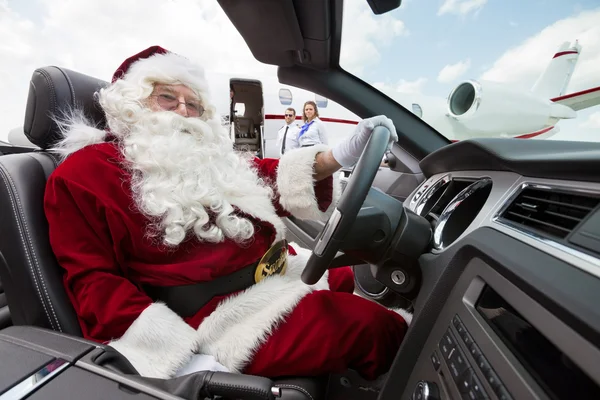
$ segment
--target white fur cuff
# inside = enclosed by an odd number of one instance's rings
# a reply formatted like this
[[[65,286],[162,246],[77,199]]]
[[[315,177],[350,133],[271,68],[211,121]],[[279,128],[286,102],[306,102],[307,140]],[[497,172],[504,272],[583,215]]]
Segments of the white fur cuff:
[[[174,312],[162,303],[153,303],[143,311],[128,329],[122,337],[107,344],[125,356],[142,376],[165,379],[171,377],[190,360],[196,345],[196,331]]]
[[[405,321],[408,327],[411,323],[412,322],[413,314],[406,310],[401,308],[390,308],[390,310],[395,312],[404,318]]]
[[[316,154],[329,150],[328,146],[321,144],[310,147],[298,149],[288,152],[280,159],[277,174],[277,189],[280,196],[279,201],[283,208],[289,212],[295,217],[302,219],[323,221],[327,220],[338,201],[341,194],[341,186],[339,180],[338,174],[333,174],[333,185],[332,202],[328,209],[323,213],[319,208],[315,192],[314,167]]]

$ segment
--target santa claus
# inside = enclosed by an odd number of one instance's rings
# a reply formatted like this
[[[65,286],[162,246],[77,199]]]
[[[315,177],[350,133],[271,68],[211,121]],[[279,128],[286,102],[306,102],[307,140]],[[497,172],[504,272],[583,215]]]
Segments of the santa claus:
[[[269,377],[324,374],[352,368],[370,380],[387,371],[406,332],[410,314],[392,310],[353,294],[354,284],[350,268],[331,269],[316,285],[308,286],[299,277],[311,251],[285,242],[285,226],[281,218],[290,215],[305,219],[326,219],[341,193],[334,172],[357,161],[375,125],[385,125],[397,140],[393,123],[383,116],[363,120],[345,142],[333,148],[321,145],[290,151],[279,160],[254,158],[234,152],[231,141],[211,103],[203,70],[183,57],[155,45],[127,59],[116,71],[109,86],[100,90],[97,98],[106,115],[107,128],[100,131],[76,112],[62,122],[63,136],[55,148],[65,159],[49,178],[44,201],[52,248],[64,272],[64,285],[75,310],[85,338],[109,344],[123,354],[142,376],[165,378],[193,369],[198,355],[210,355],[228,370]]]

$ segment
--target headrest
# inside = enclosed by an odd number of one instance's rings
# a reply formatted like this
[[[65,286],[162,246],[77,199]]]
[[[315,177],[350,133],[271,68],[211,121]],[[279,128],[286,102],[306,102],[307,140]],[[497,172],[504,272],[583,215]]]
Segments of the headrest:
[[[66,113],[74,109],[82,109],[86,116],[102,130],[105,126],[105,116],[94,95],[101,87],[107,86],[108,82],[66,69],[53,66],[40,68],[35,70],[30,81],[24,124],[24,133],[30,142],[43,149],[47,149],[53,146],[60,138],[60,131],[57,124],[52,118],[60,118]]]

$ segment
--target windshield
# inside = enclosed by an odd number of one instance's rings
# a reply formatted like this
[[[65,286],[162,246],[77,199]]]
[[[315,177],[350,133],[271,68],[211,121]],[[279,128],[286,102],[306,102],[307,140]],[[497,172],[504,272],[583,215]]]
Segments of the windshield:
[[[600,23],[600,8],[598,0],[567,2],[554,0],[504,1],[470,0],[434,0],[426,1],[404,0],[399,8],[383,15],[374,15],[365,0],[345,0],[340,63],[341,67],[387,94],[450,140],[485,137],[508,137],[586,141],[600,141]]]

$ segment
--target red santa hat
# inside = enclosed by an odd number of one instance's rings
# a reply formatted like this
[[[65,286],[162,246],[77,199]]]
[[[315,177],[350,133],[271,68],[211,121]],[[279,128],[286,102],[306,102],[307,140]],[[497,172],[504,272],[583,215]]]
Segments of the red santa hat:
[[[163,48],[163,47],[155,45],[148,48],[126,59],[117,69],[113,75],[112,79],[112,83],[121,80],[134,84],[138,84],[142,82],[158,82],[170,84],[182,84],[193,90],[196,94],[202,98],[208,93],[208,84],[206,80],[203,68],[193,63],[186,58]]]

